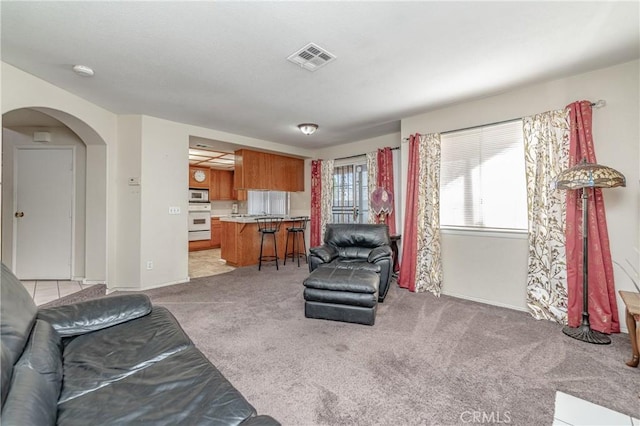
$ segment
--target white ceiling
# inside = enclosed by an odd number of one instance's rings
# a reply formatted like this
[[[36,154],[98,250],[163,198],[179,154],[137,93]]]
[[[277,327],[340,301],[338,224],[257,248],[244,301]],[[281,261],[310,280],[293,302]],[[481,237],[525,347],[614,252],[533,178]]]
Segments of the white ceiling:
[[[632,60],[640,57],[639,2],[626,2],[262,2],[55,2],[4,1],[0,1],[2,60],[65,89],[118,114],[143,114],[309,149],[335,145],[399,131],[402,118],[464,100],[486,96],[520,86]],[[288,56],[312,41],[338,58],[314,73],[286,61]],[[95,69],[94,78],[79,77],[70,70],[74,64],[85,64]],[[321,128],[312,136],[301,135],[295,125],[305,122],[317,122]]]

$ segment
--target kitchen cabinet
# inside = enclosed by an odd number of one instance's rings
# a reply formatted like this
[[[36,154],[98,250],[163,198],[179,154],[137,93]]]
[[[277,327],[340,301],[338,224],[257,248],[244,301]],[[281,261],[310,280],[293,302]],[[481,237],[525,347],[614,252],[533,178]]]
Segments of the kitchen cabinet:
[[[254,151],[243,149],[235,152],[235,164],[234,185],[235,189],[276,190],[293,192],[300,191],[304,191],[304,160],[292,157]]]
[[[210,248],[221,248],[221,238],[222,226],[219,218],[215,218],[211,217],[211,235]]]
[[[228,265],[238,267],[257,265],[260,252],[261,239],[257,223],[253,220],[228,218],[224,218],[221,222],[222,227],[221,236],[221,258],[225,260]],[[289,220],[284,220],[281,226],[280,231],[275,234],[277,242],[279,262],[283,262],[285,253],[286,241],[286,228],[294,223]],[[272,255],[273,251],[272,238],[265,238],[264,255]]]
[[[210,168],[199,167],[189,166],[189,188],[200,188],[209,189],[210,181]]]
[[[191,252],[191,251],[206,250],[211,248],[211,240],[199,240],[197,241],[189,241],[188,247],[188,251]]]
[[[233,181],[234,171],[220,170],[210,169],[210,188],[209,193],[210,201],[221,200],[231,200],[236,199],[234,195]]]

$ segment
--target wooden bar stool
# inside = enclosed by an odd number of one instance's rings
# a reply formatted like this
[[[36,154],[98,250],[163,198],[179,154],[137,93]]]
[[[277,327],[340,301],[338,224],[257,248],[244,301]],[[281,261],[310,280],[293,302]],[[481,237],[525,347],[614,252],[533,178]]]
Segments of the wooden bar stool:
[[[275,261],[277,270],[279,270],[278,262],[277,239],[276,235],[280,228],[282,222],[282,218],[274,217],[260,217],[256,219],[258,230],[261,234],[261,239],[259,261],[259,270],[261,270],[262,261]],[[273,243],[274,255],[263,255],[264,239],[265,235],[272,235],[273,239]]]
[[[306,248],[305,235],[306,225],[310,218],[306,216],[291,217],[291,226],[286,228],[287,232],[286,246],[285,249],[284,263],[286,266],[286,261],[289,256],[293,259],[297,257],[298,267],[300,266],[300,257],[304,256],[306,262],[308,263]],[[289,252],[289,241],[291,235],[293,237],[291,254]],[[299,240],[302,236],[303,252],[300,252],[300,247]]]

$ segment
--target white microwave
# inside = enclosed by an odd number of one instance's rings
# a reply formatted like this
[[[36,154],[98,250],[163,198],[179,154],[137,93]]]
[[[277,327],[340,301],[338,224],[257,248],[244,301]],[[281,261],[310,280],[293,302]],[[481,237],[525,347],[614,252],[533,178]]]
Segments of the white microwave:
[[[208,203],[209,201],[209,191],[206,189],[189,189],[189,193],[188,202],[191,203]]]

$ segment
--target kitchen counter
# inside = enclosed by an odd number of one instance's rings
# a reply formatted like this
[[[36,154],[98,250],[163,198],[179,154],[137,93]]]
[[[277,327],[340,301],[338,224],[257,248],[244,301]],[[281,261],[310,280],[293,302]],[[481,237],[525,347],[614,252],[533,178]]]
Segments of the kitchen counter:
[[[227,264],[237,267],[257,265],[260,252],[260,246],[261,238],[255,218],[260,216],[253,216],[241,215],[239,216],[232,216],[220,217],[220,221],[222,226],[221,245],[221,258],[225,260]],[[291,218],[285,216],[280,229],[276,234],[279,261],[283,261],[284,257],[286,240],[286,228],[291,225]],[[273,240],[271,236],[266,236],[263,255],[273,255]]]
[[[250,215],[243,214],[239,215],[233,215],[219,216],[220,220],[225,222],[248,223],[256,223],[256,219],[262,217],[270,217],[281,218],[285,221],[289,221],[291,217],[285,216],[280,216],[258,215]]]

